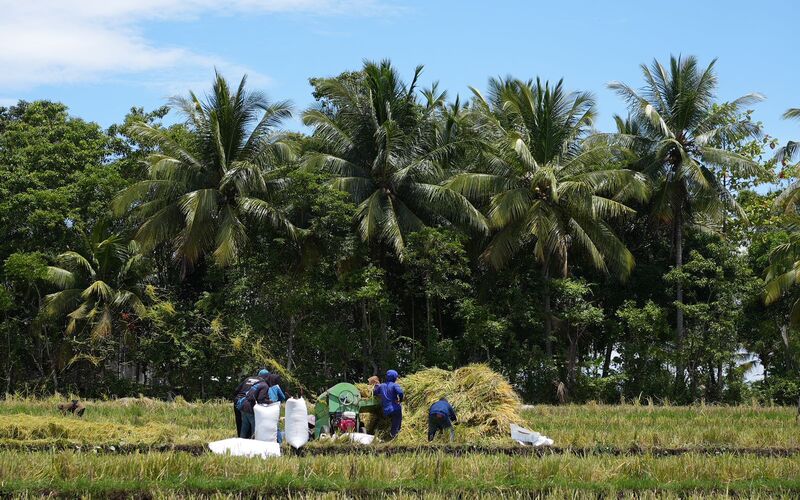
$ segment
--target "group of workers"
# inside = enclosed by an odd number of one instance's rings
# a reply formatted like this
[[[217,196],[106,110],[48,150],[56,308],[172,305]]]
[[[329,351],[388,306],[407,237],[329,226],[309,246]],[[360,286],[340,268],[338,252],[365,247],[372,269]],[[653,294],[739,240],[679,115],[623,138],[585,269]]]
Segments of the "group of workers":
[[[238,437],[249,439],[253,437],[255,426],[254,406],[258,404],[267,404],[286,401],[286,396],[280,386],[280,376],[265,369],[261,369],[255,377],[249,377],[242,381],[236,389],[234,397],[234,410]],[[387,370],[385,380],[382,384],[377,376],[370,377],[368,381],[372,389],[372,395],[380,400],[383,417],[390,420],[390,436],[393,440],[400,432],[402,424],[402,405],[405,395],[404,391],[398,382],[399,376],[397,370]],[[453,425],[457,420],[455,410],[446,398],[442,397],[429,408],[428,417],[428,442],[432,441],[437,433],[448,430],[451,443],[455,437]],[[281,433],[279,432],[277,441],[281,442]]]
[[[400,431],[402,423],[402,405],[405,395],[403,389],[398,383],[399,373],[395,370],[388,370],[386,374],[386,382],[381,383],[377,376],[372,376],[368,381],[373,388],[373,396],[380,399],[383,417],[390,419],[390,436],[393,440]],[[456,412],[446,398],[442,397],[429,408],[428,417],[428,442],[432,441],[437,433],[449,430],[450,441],[454,441],[455,435],[453,425],[457,420]]]
[[[249,377],[242,381],[236,389],[234,395],[234,411],[237,431],[237,435],[242,438],[251,439],[255,431],[255,416],[254,407],[258,404],[270,404],[276,402],[285,402],[287,398],[280,385],[281,381],[280,376],[265,369],[261,369],[255,377]],[[282,436],[279,431],[278,437],[280,443]]]

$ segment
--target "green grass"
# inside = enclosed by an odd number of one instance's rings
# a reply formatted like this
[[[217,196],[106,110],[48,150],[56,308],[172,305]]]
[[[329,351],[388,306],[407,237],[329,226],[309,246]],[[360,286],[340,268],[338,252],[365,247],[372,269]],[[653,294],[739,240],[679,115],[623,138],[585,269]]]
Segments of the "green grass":
[[[800,448],[800,427],[795,419],[796,409],[787,407],[735,406],[736,407],[698,405],[694,406],[586,405],[573,406],[538,406],[523,412],[524,417],[530,427],[554,439],[557,445],[567,447],[593,447],[600,445],[617,447],[668,448],[719,447],[740,448]]]
[[[22,453],[0,451],[0,493],[13,493],[22,491],[71,493],[148,492],[229,493],[246,491],[272,493],[290,490],[313,492],[394,492],[477,493],[485,491],[544,491],[571,489],[599,493],[613,493],[623,491],[708,492],[792,492],[800,494],[800,457],[774,458],[723,455],[717,456],[695,455],[661,458],[646,456],[629,457],[556,455],[541,457],[515,457],[479,454],[454,457],[438,452],[391,456],[283,457],[266,461],[209,455],[196,456],[172,452],[123,455],[99,455],[67,451]]]
[[[470,452],[466,442],[457,444],[455,456],[450,448],[421,446],[413,451],[387,442],[376,447],[377,454],[354,453],[354,448],[335,444],[311,443],[302,457],[291,454],[268,460],[215,456],[201,451],[205,442],[233,436],[231,405],[227,402],[190,403],[141,400],[87,402],[85,417],[61,416],[54,406],[59,401],[13,398],[0,402],[0,495],[128,496],[176,497],[187,495],[234,497],[263,495],[336,498],[380,495],[396,498],[423,496],[447,498],[457,495],[469,497],[525,496],[532,492],[547,497],[590,497],[600,494],[649,496],[737,495],[790,498],[800,496],[800,426],[795,421],[793,408],[748,406],[732,407],[661,407],[641,405],[538,406],[522,411],[528,426],[553,438],[560,453],[538,455],[508,455],[514,443],[494,440],[473,443],[481,452]],[[149,447],[194,446],[194,454]],[[759,450],[785,451],[786,456],[764,456]],[[112,446],[130,453],[105,453]],[[661,454],[665,449],[678,455]]]

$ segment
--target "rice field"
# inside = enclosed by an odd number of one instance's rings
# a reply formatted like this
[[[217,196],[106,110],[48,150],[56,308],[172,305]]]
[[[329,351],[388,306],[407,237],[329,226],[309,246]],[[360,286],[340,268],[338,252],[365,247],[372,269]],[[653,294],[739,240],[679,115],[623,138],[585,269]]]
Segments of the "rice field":
[[[412,497],[554,497],[587,498],[602,495],[647,497],[726,496],[797,497],[800,493],[800,428],[793,408],[753,406],[721,407],[716,406],[588,405],[526,407],[520,415],[527,426],[555,439],[555,448],[537,453],[523,453],[512,441],[494,438],[466,440],[463,435],[456,443],[383,443],[366,449],[334,444],[311,443],[300,456],[287,450],[283,457],[267,460],[215,456],[205,451],[205,443],[234,435],[230,402],[172,403],[142,399],[88,402],[85,417],[61,416],[55,406],[60,400],[13,398],[0,402],[0,496],[127,496],[167,498],[189,496],[215,497],[290,496],[297,498]]]

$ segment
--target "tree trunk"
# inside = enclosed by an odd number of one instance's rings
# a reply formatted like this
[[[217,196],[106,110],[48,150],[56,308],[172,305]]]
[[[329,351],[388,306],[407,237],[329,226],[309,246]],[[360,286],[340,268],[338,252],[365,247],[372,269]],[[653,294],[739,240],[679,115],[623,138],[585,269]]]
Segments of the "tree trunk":
[[[416,341],[415,328],[415,299],[413,295],[411,297],[411,325],[412,341]],[[414,342],[412,342],[412,358],[414,351]]]
[[[609,342],[606,347],[605,352],[604,361],[602,369],[602,378],[605,378],[609,376],[611,358],[613,350],[613,342]]]
[[[548,263],[546,261],[543,267],[543,276],[544,282],[543,289],[544,311],[544,329],[545,351],[548,360],[552,359],[552,326],[551,303],[550,276]]]
[[[426,330],[426,350],[430,353],[431,346],[432,332],[431,333],[432,325],[432,319],[431,300],[430,295],[426,294],[426,321],[427,325]]]
[[[680,393],[683,389],[685,385],[685,363],[683,359],[683,351],[685,334],[684,325],[684,316],[682,308],[680,306],[683,302],[683,284],[679,279],[676,285],[676,323],[675,327],[676,347],[676,365],[675,386],[676,394]],[[682,207],[678,207],[673,222],[673,238],[675,265],[675,269],[679,270],[682,268],[683,236],[683,232]]]
[[[573,396],[575,390],[577,378],[576,373],[577,368],[578,344],[581,336],[580,332],[577,332],[573,335],[568,335],[569,343],[567,362],[567,390],[569,397]]]
[[[296,315],[292,314],[289,319],[289,323],[287,345],[287,350],[286,367],[287,371],[291,372],[293,367],[293,354],[294,338],[297,325],[297,320]]]

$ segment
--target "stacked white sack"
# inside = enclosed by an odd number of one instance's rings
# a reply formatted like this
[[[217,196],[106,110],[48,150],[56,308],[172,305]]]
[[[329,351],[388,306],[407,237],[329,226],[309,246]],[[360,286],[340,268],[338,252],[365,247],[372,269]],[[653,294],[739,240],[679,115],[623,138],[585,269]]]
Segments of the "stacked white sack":
[[[285,410],[285,439],[288,444],[297,449],[303,446],[307,443],[309,438],[308,429],[308,411],[306,403],[303,398],[296,399],[291,398],[287,400]]]
[[[268,405],[254,405],[255,423],[255,428],[254,439],[260,441],[273,442],[277,442],[278,427],[280,415],[280,403],[276,402]]]

